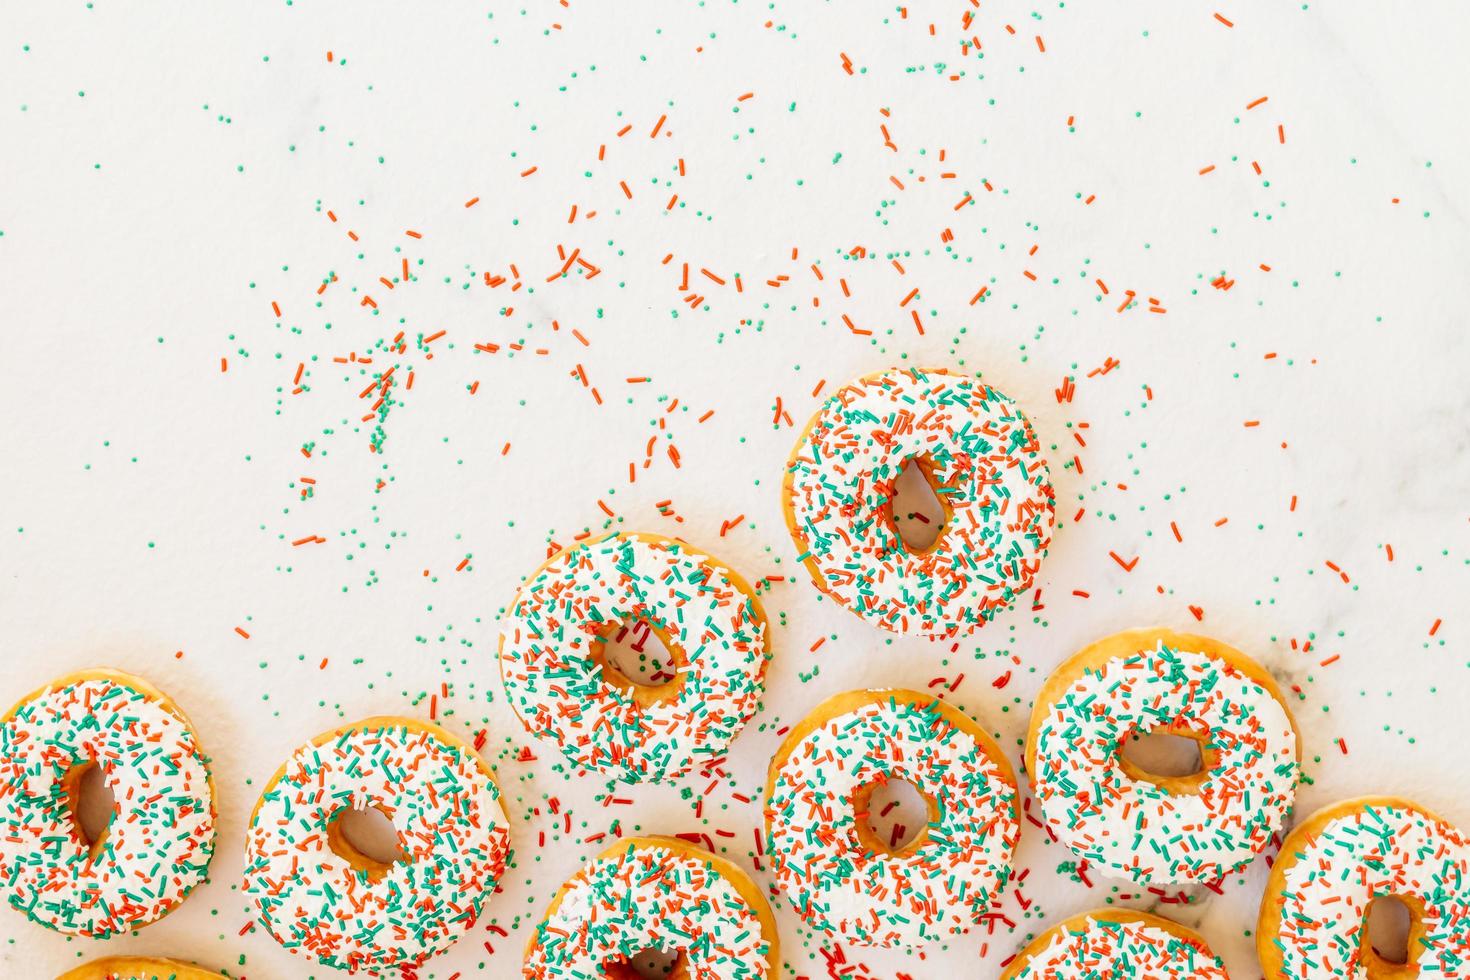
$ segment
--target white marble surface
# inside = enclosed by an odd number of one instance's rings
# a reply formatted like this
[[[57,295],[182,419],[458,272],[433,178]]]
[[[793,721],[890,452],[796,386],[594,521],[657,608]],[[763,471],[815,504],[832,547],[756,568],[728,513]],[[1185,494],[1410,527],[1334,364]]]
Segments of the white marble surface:
[[[1258,656],[1290,687],[1310,763],[1302,810],[1360,792],[1402,793],[1470,826],[1470,783],[1459,760],[1470,681],[1470,405],[1464,295],[1470,148],[1459,113],[1470,19],[1464,4],[1265,4],[1184,4],[979,5],[923,4],[728,3],[415,6],[316,2],[141,7],[104,1],[7,4],[0,48],[0,348],[6,366],[0,434],[0,701],[74,668],[109,662],[152,678],[191,712],[215,758],[223,831],[210,883],[163,923],[106,944],[71,941],[3,912],[0,973],[46,978],[90,955],[131,950],[191,958],[255,980],[325,974],[254,932],[238,885],[244,822],[262,781],[308,735],[370,713],[430,716],[486,742],[510,801],[518,862],[471,935],[419,976],[513,976],[526,932],[552,891],[610,829],[705,833],[750,869],[760,781],[780,728],[830,692],[965,677],[948,698],[984,720],[1016,757],[1030,700],[1050,668],[1086,641],[1123,627],[1156,623],[1211,632]],[[1018,609],[958,646],[889,638],[819,598],[795,565],[775,492],[795,431],[817,404],[812,388],[901,362],[972,369],[1023,402],[1052,451],[1061,525],[1040,578],[1042,610]],[[604,807],[602,784],[559,775],[506,709],[494,665],[495,615],[547,548],[609,519],[621,527],[681,534],[770,586],[776,653],[764,712],[735,743],[728,780],[622,790]],[[1027,823],[1017,860],[1027,876],[998,906],[1014,923],[915,955],[842,949],[874,978],[993,975],[1029,933],[1133,888],[1094,874],[1091,890],[1055,870],[1070,855]],[[1249,935],[1265,872],[1261,862],[1188,906],[1129,899],[1197,925],[1239,978],[1259,975]],[[402,387],[375,454],[361,390],[393,362]],[[821,948],[780,912],[791,975],[828,976]],[[573,814],[573,832],[539,845],[549,795]],[[563,249],[592,263],[554,282]],[[372,347],[402,329],[411,343],[398,357]],[[484,285],[516,266],[525,288]],[[411,341],[443,330],[430,358]]]

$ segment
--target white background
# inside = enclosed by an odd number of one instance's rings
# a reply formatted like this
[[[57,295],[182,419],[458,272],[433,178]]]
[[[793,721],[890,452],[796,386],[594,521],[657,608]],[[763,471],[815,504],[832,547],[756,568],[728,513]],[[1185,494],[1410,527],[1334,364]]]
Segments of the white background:
[[[0,701],[73,669],[107,663],[150,677],[192,714],[213,757],[222,819],[211,880],[164,922],[106,944],[69,940],[4,912],[0,973],[41,978],[105,951],[181,956],[259,980],[327,974],[255,932],[238,886],[244,821],[266,775],[315,732],[372,713],[430,717],[485,742],[512,816],[517,862],[471,935],[420,974],[509,977],[544,901],[609,831],[704,832],[751,870],[759,788],[778,730],[830,692],[965,677],[948,698],[982,719],[1017,759],[1030,699],[1051,667],[1087,641],[1124,627],[1158,624],[1209,631],[1264,660],[1294,695],[1309,764],[1301,811],[1360,792],[1399,792],[1470,826],[1470,785],[1460,759],[1470,681],[1470,400],[1464,307],[1470,160],[1461,111],[1470,16],[1463,4],[1262,4],[1180,4],[1011,4],[927,3],[761,3],[285,4],[8,3],[0,10],[0,461]],[[1039,595],[958,646],[892,639],[820,598],[795,565],[776,490],[796,431],[818,404],[812,389],[903,362],[971,370],[1022,401],[1051,450],[1060,522]],[[605,525],[680,535],[770,585],[775,651],[764,710],[734,745],[727,779],[618,790],[558,773],[505,707],[494,660],[496,614],[549,547]],[[1250,936],[1266,862],[1183,906],[1091,872],[1091,890],[1055,870],[1071,855],[1028,822],[1000,924],[917,955],[842,949],[875,977],[990,976],[1040,926],[1122,895],[1198,926],[1238,978],[1258,975]],[[782,906],[782,946],[796,976],[827,976],[821,942],[801,932]],[[398,382],[379,454],[359,391],[395,362]],[[559,246],[590,261],[557,281]],[[571,834],[545,809],[548,796],[573,814]],[[407,353],[380,349],[402,329]]]

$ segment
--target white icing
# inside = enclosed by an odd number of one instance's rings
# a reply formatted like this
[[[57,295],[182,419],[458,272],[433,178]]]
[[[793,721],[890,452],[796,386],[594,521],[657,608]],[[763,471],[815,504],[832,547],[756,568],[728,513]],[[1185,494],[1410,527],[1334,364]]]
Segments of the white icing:
[[[61,932],[103,938],[153,922],[171,909],[206,875],[215,839],[214,803],[205,762],[195,734],[184,720],[152,697],[111,679],[92,679],[47,689],[18,707],[17,714],[0,725],[0,890],[9,904],[38,922]],[[94,762],[100,766],[116,804],[97,857],[79,834],[62,790],[62,779],[73,767]]]
[[[864,945],[915,946],[968,930],[983,914],[1009,877],[1011,857],[1019,834],[1016,787],[976,739],[954,725],[931,705],[884,699],[827,720],[799,741],[779,768],[765,809],[775,878],[803,919],[816,928]],[[904,779],[938,802],[939,815],[923,845],[909,855],[869,852],[858,836],[853,792],[881,778]]]
[[[1060,925],[1049,932],[1049,942],[1029,956],[1025,965],[1015,973],[1013,980],[1076,980],[1080,978],[1107,978],[1111,980],[1229,980],[1223,964],[1206,946],[1180,937],[1152,923],[1135,920],[1120,923],[1090,914],[1084,923]]]
[[[354,728],[319,745],[307,743],[291,755],[280,778],[266,788],[247,833],[245,891],[254,900],[259,920],[282,945],[338,968],[378,970],[417,963],[454,943],[475,923],[481,904],[503,872],[510,844],[507,822],[497,786],[474,754],[427,731],[388,724]],[[391,820],[404,856],[376,880],[359,871],[329,845],[328,826],[340,809],[378,807]]]
[[[785,497],[802,560],[817,564],[821,586],[858,614],[892,632],[950,636],[980,628],[1029,588],[1050,543],[1054,521],[1054,496],[1045,459],[1028,420],[1010,398],[972,377],[911,369],[896,369],[846,384],[823,405],[788,463],[792,483]],[[930,551],[909,554],[888,516],[895,483],[906,460],[927,456],[932,463],[934,480],[952,514]]]
[[[1285,707],[1262,685],[1221,660],[1200,653],[1170,650],[1161,643],[1153,650],[1120,656],[1077,677],[1049,709],[1037,733],[1033,782],[1036,797],[1052,831],[1082,857],[1110,872],[1143,883],[1212,882],[1248,863],[1279,829],[1291,805],[1299,772],[1295,731]],[[1172,723],[1204,738],[1217,761],[1197,793],[1172,795],[1153,783],[1130,779],[1119,764],[1121,746],[1129,736]]]
[[[742,591],[727,568],[713,558],[674,540],[615,535],[580,544],[558,555],[523,584],[502,623],[500,663],[508,697],[530,732],[555,743],[575,768],[617,775],[628,781],[666,779],[718,760],[758,706],[768,654],[766,624],[751,596]],[[592,655],[592,645],[607,622],[638,619],[659,627],[684,654],[678,698],[641,706],[626,689],[608,682]]]
[[[1409,962],[1418,968],[1421,980],[1461,980],[1470,976],[1470,841],[1454,827],[1412,810],[1372,804],[1361,811],[1335,818],[1312,838],[1291,837],[1282,851],[1297,858],[1284,872],[1284,904],[1275,937],[1287,976],[1301,980],[1365,980],[1368,974],[1359,954],[1367,907],[1375,897],[1390,895],[1417,898],[1425,903],[1423,942],[1409,946]]]
[[[604,964],[629,959],[648,948],[681,953],[689,976],[698,980],[765,980],[769,975],[767,957],[771,946],[756,912],[731,882],[700,857],[661,846],[629,843],[593,860],[566,883],[559,902],[537,929],[537,940],[528,953],[523,973],[530,980],[604,980]]]

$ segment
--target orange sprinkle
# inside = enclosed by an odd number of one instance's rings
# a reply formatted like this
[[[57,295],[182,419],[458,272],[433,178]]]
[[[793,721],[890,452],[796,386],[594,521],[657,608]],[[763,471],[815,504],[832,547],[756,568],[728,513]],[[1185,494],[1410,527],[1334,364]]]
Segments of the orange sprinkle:
[[[1228,28],[1233,28],[1234,24],[1217,11],[1214,15],[1215,19]]]
[[[1115,551],[1110,551],[1109,554],[1114,561],[1127,572],[1131,572],[1140,560],[1140,556],[1136,556],[1130,561],[1124,561]]]
[[[242,628],[237,626],[234,629],[235,632],[243,638],[248,639],[250,638],[250,634]]]

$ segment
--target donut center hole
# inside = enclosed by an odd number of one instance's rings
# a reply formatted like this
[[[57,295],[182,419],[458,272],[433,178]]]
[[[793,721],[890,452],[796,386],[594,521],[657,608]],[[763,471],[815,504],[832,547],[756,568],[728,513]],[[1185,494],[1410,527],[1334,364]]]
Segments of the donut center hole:
[[[1414,915],[1409,908],[1399,897],[1388,895],[1375,898],[1369,904],[1365,915],[1366,931],[1369,945],[1379,958],[1390,964],[1404,964],[1408,962],[1409,935]]]
[[[911,457],[903,462],[895,479],[889,505],[891,521],[904,549],[911,554],[923,554],[934,550],[950,516],[948,508],[937,491],[932,473],[932,464],[927,456]]]
[[[1195,738],[1159,731],[1145,733],[1135,733],[1125,740],[1121,750],[1123,758],[1144,774],[1166,778],[1175,778],[1199,775],[1204,771],[1204,764],[1200,744]]]
[[[897,854],[921,845],[934,815],[935,804],[914,784],[903,779],[892,778],[863,788],[855,801],[859,813],[860,837],[868,847],[890,854]]]
[[[646,696],[661,694],[673,689],[680,681],[679,658],[665,641],[661,632],[645,619],[633,618],[625,622],[614,622],[600,630],[593,639],[593,657],[602,666],[605,679],[615,686],[641,689]]]
[[[604,974],[607,980],[671,980],[683,963],[683,954],[678,951],[667,951],[654,947],[648,947],[636,953],[632,958],[610,962],[605,965]]]
[[[66,788],[68,804],[75,829],[82,842],[93,849],[100,844],[116,811],[116,802],[114,794],[101,767],[94,762],[88,762],[74,767],[64,778],[63,784]]]
[[[399,842],[397,831],[388,815],[378,805],[364,808],[342,807],[331,819],[328,830],[328,842],[334,852],[348,861],[355,869],[368,872],[370,876],[378,876],[387,872],[395,863],[408,860]]]

